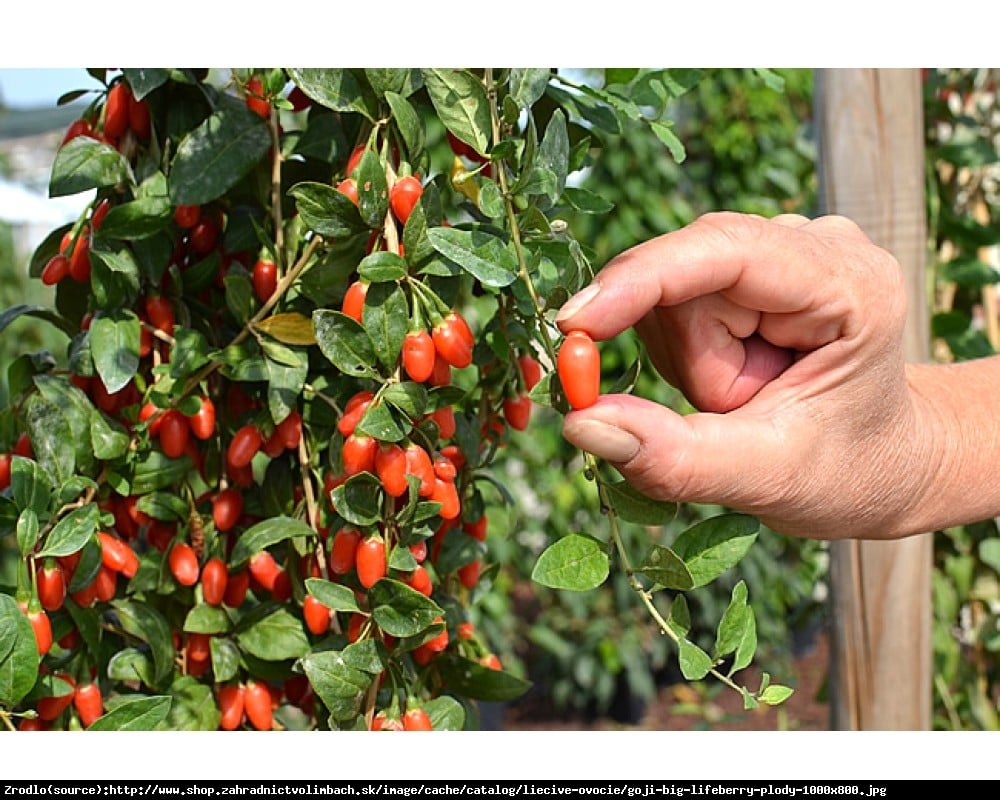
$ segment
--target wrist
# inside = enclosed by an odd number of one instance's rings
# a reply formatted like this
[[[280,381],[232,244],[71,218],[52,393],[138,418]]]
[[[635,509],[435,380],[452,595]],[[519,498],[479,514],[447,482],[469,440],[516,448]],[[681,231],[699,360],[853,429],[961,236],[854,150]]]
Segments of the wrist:
[[[907,377],[914,410],[914,427],[908,462],[913,476],[913,502],[899,524],[898,537],[979,521],[1000,515],[1000,481],[996,480],[1000,457],[1000,357],[973,361],[943,365],[912,364],[907,366]]]

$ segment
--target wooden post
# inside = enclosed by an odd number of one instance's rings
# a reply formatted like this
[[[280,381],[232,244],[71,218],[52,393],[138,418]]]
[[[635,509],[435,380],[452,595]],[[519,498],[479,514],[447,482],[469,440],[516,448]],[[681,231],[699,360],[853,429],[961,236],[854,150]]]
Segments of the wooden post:
[[[929,354],[929,306],[925,265],[927,244],[924,196],[924,136],[920,71],[913,69],[818,69],[815,92],[819,153],[821,211],[845,215],[859,224],[874,241],[894,254],[903,266],[909,289],[909,319],[905,335],[906,356],[910,361],[926,361]],[[831,544],[831,658],[831,694],[832,728],[839,730],[928,730],[931,725],[932,697],[931,599],[932,533],[892,542],[844,540]]]

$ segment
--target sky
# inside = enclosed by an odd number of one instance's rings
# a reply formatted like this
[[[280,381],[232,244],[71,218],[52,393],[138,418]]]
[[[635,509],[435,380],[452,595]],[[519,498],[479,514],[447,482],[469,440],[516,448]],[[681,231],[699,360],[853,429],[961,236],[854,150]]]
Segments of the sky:
[[[66,92],[78,88],[86,88],[97,85],[86,73],[85,68],[7,68],[0,66],[0,98],[5,106],[13,108],[54,107],[59,97]]]

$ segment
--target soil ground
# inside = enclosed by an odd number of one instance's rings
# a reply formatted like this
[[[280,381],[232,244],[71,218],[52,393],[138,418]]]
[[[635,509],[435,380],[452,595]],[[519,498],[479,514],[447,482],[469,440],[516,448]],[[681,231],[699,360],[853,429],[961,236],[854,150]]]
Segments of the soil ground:
[[[580,717],[556,715],[539,703],[522,703],[505,708],[499,726],[508,731],[633,730],[661,730],[771,731],[778,730],[809,731],[830,730],[830,709],[823,692],[829,665],[829,644],[825,635],[819,635],[805,651],[795,657],[791,674],[782,676],[782,682],[795,688],[794,694],[779,706],[745,711],[739,694],[720,684],[710,684],[710,679],[698,684],[680,683],[661,687],[654,701],[647,705],[635,725],[604,718],[590,720]],[[751,668],[740,675],[740,682],[748,686],[759,686],[760,675]]]

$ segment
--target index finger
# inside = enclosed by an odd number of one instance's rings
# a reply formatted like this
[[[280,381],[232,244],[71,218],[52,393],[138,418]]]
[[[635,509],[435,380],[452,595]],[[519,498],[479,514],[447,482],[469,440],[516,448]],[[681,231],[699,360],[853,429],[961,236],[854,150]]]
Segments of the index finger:
[[[821,239],[805,225],[794,227],[756,216],[727,212],[717,212],[703,216],[686,227],[638,245],[614,258],[600,271],[591,286],[574,296],[560,311],[555,320],[562,330],[583,329],[597,339],[607,339],[636,324],[654,307],[674,305],[718,291],[740,305],[765,313],[784,314],[819,311],[827,318],[835,299],[843,296],[844,286],[832,274],[842,266],[831,255],[828,240]],[[824,227],[834,237],[857,244],[864,234],[848,220],[827,218]]]

